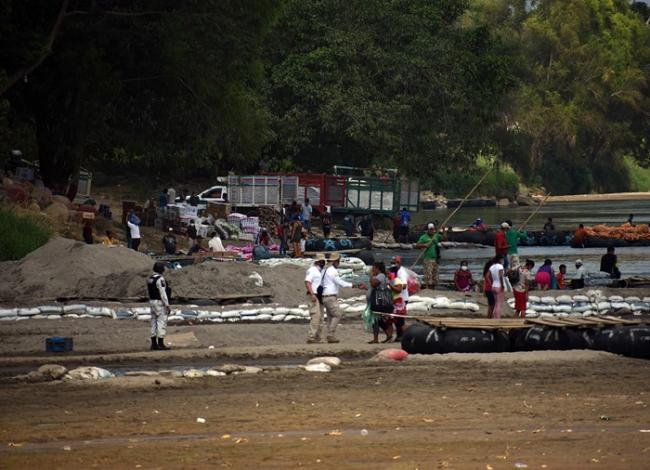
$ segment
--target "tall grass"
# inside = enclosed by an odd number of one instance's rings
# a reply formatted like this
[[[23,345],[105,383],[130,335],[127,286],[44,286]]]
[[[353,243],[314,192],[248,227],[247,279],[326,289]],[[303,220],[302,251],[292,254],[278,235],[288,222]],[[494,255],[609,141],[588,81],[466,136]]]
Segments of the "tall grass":
[[[625,157],[625,163],[629,171],[631,183],[630,191],[645,192],[650,191],[650,168],[644,168],[638,165],[632,157]]]
[[[47,243],[52,234],[52,230],[47,225],[44,221],[36,216],[17,212],[9,209],[0,207],[0,261],[16,260],[20,259],[32,251]]]

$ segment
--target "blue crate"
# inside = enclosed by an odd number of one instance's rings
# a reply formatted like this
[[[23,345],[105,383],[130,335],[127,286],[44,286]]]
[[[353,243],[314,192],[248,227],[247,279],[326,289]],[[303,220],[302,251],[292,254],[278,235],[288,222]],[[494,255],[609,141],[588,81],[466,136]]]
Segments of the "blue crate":
[[[73,338],[54,336],[56,337],[52,337],[46,338],[46,345],[45,343],[46,352],[73,352]]]

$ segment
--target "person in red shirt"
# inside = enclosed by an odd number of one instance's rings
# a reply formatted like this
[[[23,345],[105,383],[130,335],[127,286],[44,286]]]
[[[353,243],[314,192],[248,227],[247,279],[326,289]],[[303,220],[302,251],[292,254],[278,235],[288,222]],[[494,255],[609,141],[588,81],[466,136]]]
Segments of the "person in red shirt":
[[[584,248],[585,239],[587,238],[587,232],[583,224],[580,224],[577,230],[575,231],[574,236],[571,242],[571,246],[574,248]]]
[[[556,274],[557,288],[561,290],[566,289],[565,279],[566,271],[566,265],[563,264],[559,266],[559,272]]]
[[[509,246],[506,237],[506,232],[510,227],[506,221],[501,224],[501,229],[496,232],[495,241],[495,257],[500,255],[504,257],[504,271],[508,269],[508,250]]]
[[[460,269],[455,272],[454,279],[454,283],[457,290],[463,292],[468,292],[473,288],[474,283],[471,272],[469,270],[468,265],[468,261],[463,260],[460,265]]]

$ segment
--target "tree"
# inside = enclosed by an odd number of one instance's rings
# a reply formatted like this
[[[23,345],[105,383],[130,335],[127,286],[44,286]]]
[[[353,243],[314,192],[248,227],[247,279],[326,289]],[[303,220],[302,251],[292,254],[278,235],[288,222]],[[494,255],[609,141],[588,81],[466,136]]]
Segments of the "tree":
[[[15,113],[33,121],[37,136],[41,172],[46,184],[58,192],[65,192],[86,155],[110,159],[115,155],[128,155],[131,167],[160,174],[176,172],[192,165],[207,168],[221,164],[246,167],[259,158],[260,149],[269,137],[266,114],[258,95],[258,83],[261,76],[258,56],[263,39],[275,19],[277,4],[271,0],[191,0],[183,2],[168,0],[131,1],[125,0],[5,1],[1,4],[7,13],[9,34],[4,34],[0,43],[0,54],[7,69],[8,98]],[[11,78],[28,70],[25,80],[13,83]]]
[[[272,127],[275,137],[265,150],[270,162],[293,161],[296,168],[326,171],[334,164],[396,166],[410,174],[435,177],[442,166],[459,168],[471,164],[480,149],[486,145],[502,99],[511,83],[507,61],[497,54],[495,42],[486,27],[462,28],[457,22],[467,6],[467,1],[451,0],[432,2],[425,0],[405,1],[371,0],[360,2],[337,0],[289,0],[281,18],[270,37],[266,48],[267,66],[266,95],[272,115]]]

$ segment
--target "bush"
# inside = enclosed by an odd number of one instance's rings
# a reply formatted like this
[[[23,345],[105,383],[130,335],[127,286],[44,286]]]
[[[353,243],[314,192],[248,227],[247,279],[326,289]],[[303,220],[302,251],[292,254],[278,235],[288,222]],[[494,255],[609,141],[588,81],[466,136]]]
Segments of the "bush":
[[[487,172],[491,163],[479,161],[478,165],[470,169],[462,171],[456,171],[440,170],[437,176],[438,184],[434,184],[435,189],[449,198],[461,198],[465,196]],[[518,192],[520,180],[516,173],[508,165],[501,165],[497,168],[494,168],[487,178],[484,180],[471,197],[475,198],[483,196],[501,198],[514,199]]]
[[[0,208],[0,261],[15,260],[20,259],[32,251],[47,243],[52,234],[52,231],[43,220],[35,216],[27,214],[21,214],[6,208]]]
[[[625,163],[630,173],[631,185],[630,190],[632,191],[645,192],[650,191],[650,168],[641,167],[632,157],[625,157]]]

